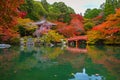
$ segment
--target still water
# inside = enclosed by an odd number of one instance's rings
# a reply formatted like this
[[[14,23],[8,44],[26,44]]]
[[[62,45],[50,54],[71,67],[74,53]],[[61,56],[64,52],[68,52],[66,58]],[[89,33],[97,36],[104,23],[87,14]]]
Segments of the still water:
[[[31,47],[33,46],[24,47],[12,46],[11,48],[7,49],[0,49],[0,80],[116,80],[120,80],[120,46],[88,46],[85,48],[81,48],[61,47]],[[100,78],[98,79],[98,77],[102,77]]]

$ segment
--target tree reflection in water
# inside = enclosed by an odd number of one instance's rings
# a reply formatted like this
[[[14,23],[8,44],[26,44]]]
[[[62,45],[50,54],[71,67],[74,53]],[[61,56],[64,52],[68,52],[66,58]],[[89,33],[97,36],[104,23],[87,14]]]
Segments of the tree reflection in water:
[[[119,51],[120,53],[120,47],[116,46],[87,46],[85,49],[77,48],[77,50],[72,48],[72,51],[70,47],[66,48],[54,47],[42,47],[44,46],[38,47],[30,47],[30,45],[27,49],[27,47],[20,47],[23,49],[21,49],[18,47],[12,47],[9,49],[0,49],[0,80],[42,80],[66,80],[71,79],[75,80],[71,74],[76,73],[73,75],[78,75],[78,77],[81,73],[88,74],[91,79],[92,80],[92,78],[97,78],[102,75],[103,76],[107,79],[105,80],[120,80],[119,74],[120,70],[120,56]],[[86,73],[85,70],[82,73],[82,69],[85,67],[87,71]],[[95,74],[97,75],[92,75],[91,77],[91,74]]]

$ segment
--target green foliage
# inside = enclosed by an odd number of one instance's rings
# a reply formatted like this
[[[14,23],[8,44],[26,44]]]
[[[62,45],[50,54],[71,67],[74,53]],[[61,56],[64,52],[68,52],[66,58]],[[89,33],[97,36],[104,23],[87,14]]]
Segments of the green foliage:
[[[14,37],[12,38],[11,38],[9,43],[11,44],[18,45],[20,42],[20,38]]]
[[[54,4],[49,7],[49,13],[47,13],[54,16],[54,17],[50,16],[49,16],[51,19],[55,17],[55,18],[60,21],[64,22],[69,23],[71,19],[70,16],[70,14],[75,13],[73,9],[72,8],[67,6],[67,5],[64,4],[64,2],[55,2]]]
[[[67,7],[64,2],[56,2],[52,5],[57,8],[58,8],[61,13],[63,13],[67,12]]]
[[[104,11],[104,15],[105,19],[109,14],[114,14],[116,9],[119,8],[120,8],[120,0],[106,0],[103,11]]]
[[[118,6],[120,9],[120,0],[118,0]]]
[[[19,33],[21,37],[25,36],[26,34],[26,30],[23,26],[19,25],[18,27],[17,25]]]
[[[34,22],[32,20],[28,18],[23,19],[21,18],[16,19],[18,20],[18,25],[16,27],[18,28],[18,32],[19,32],[21,37],[26,36],[33,35],[33,33],[37,27],[38,26],[31,24]]]
[[[109,15],[110,14],[114,14],[115,13],[115,9],[113,5],[108,3],[105,4],[104,13],[105,17]]]
[[[18,26],[18,31],[21,37],[33,35],[33,34],[35,30],[35,28],[31,29],[24,28],[26,27],[22,25],[18,25],[17,28]]]
[[[46,11],[41,3],[42,2],[39,2],[31,0],[25,0],[25,4],[21,5],[21,6],[20,10],[25,11],[27,12],[27,16],[26,17],[31,19],[35,21],[40,19],[41,16],[47,15],[47,11]]]
[[[69,24],[71,20],[70,13],[66,13],[63,17],[64,17],[63,22],[68,23]]]
[[[91,30],[95,25],[95,23],[94,22],[90,20],[86,20],[84,24],[84,27],[86,31]]]
[[[22,11],[26,11],[27,12],[27,16],[26,17],[31,19],[35,21],[39,20],[40,18],[44,16],[45,17],[50,20],[58,20],[62,18],[62,21],[68,23],[69,23],[70,19],[70,15],[71,13],[75,13],[73,9],[69,7],[63,2],[55,2],[55,3],[51,5],[45,0],[41,0],[41,3],[40,1],[26,0],[25,0],[25,4],[21,5],[20,11],[21,10]]]
[[[49,8],[49,3],[45,0],[41,0],[41,3],[43,7],[46,11],[49,11],[48,6]]]
[[[35,7],[35,11],[33,12],[38,13],[38,16],[44,16],[48,14],[48,13],[45,9],[41,3],[42,2],[34,2]]]
[[[101,9],[97,9],[96,8],[92,9],[87,9],[84,14],[84,17],[87,18],[91,19],[97,17],[101,11]]]
[[[60,15],[61,12],[60,12],[58,8],[57,8],[52,5],[50,5],[48,9],[49,9],[48,18],[48,19],[53,20],[57,20]]]

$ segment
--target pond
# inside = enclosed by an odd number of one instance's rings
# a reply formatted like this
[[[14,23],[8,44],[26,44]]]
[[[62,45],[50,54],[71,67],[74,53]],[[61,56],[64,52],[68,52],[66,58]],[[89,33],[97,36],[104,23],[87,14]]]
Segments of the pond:
[[[17,46],[12,46],[11,48],[7,49],[0,49],[0,80],[115,80],[120,80],[120,46],[87,46],[83,48],[79,48],[65,47],[66,46],[60,47],[43,47],[45,46],[37,47],[30,46],[26,47],[22,46],[21,47]],[[101,77],[101,79],[94,79],[89,77],[94,77],[97,76]],[[77,74],[81,74],[77,76],[82,77],[81,79],[76,79]],[[89,79],[85,79],[84,75],[88,75]]]

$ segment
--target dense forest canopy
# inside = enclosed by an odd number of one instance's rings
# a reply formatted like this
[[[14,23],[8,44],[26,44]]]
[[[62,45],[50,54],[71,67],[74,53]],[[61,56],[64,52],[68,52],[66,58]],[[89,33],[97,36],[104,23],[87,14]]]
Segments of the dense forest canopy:
[[[60,2],[56,2],[52,4],[50,4],[45,0],[41,0],[41,2],[39,1],[29,0],[25,0],[25,2],[22,6],[21,4],[20,10],[22,11],[26,11],[27,13],[26,18],[29,18],[35,21],[40,20],[43,16],[50,20],[56,20],[60,18],[63,18],[64,23],[65,22],[69,22],[70,19],[67,19],[71,16],[69,15],[75,13],[73,9],[65,4],[66,3]]]
[[[68,6],[63,2],[54,2],[53,4],[49,4],[47,1],[47,0],[36,1],[32,0],[6,0],[2,0],[0,3],[0,40],[2,44],[2,42],[9,43],[9,42],[14,43],[18,42],[20,37],[27,36],[32,36],[33,33],[37,27],[37,26],[30,24],[27,23],[33,23],[40,20],[44,17],[45,18],[51,22],[53,22],[57,25],[50,30],[50,34],[54,34],[53,36],[59,35],[58,34],[68,38],[71,37],[84,35],[88,35],[88,42],[89,44],[93,43],[92,44],[102,41],[108,44],[118,44],[120,40],[120,32],[119,19],[120,13],[119,15],[120,9],[120,0],[106,0],[105,3],[101,4],[100,7],[101,8],[87,9],[85,12],[83,17],[81,14],[76,14],[74,10],[69,6]],[[112,37],[105,39],[105,37],[109,37],[110,36]],[[100,35],[104,35],[105,36],[100,36]],[[42,36],[47,36],[45,35],[44,35]]]

